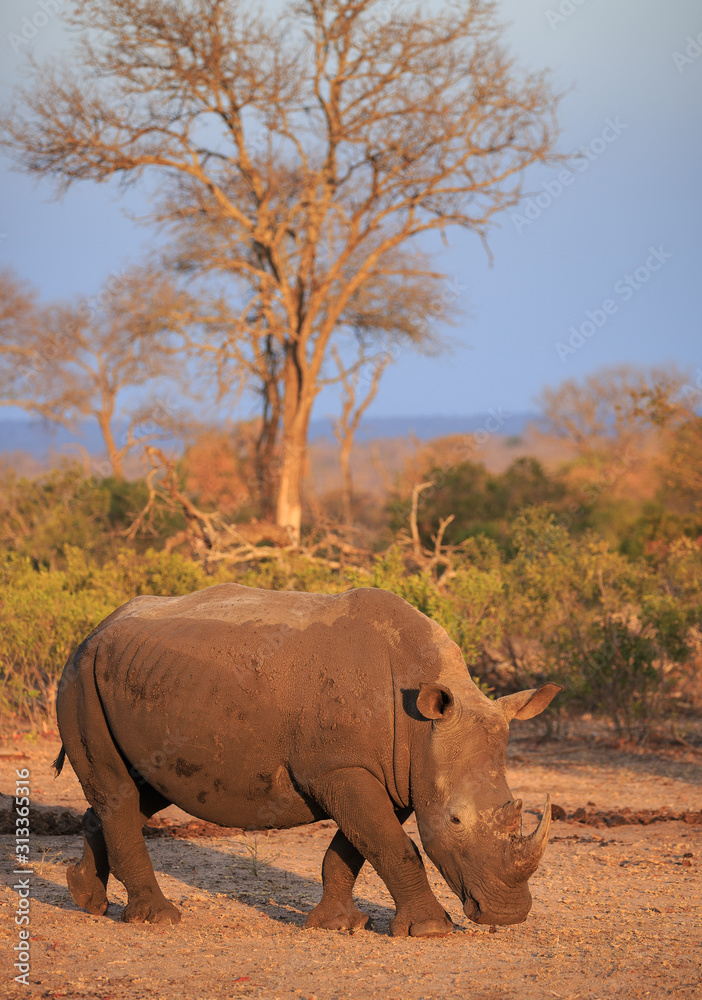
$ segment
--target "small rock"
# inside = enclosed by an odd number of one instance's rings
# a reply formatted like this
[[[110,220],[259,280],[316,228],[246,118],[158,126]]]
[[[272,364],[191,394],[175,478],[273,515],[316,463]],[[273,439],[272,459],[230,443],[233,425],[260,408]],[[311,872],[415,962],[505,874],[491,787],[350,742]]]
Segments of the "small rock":
[[[556,804],[551,804],[551,819],[561,821],[566,819],[567,817],[566,811],[560,806]]]
[[[681,817],[684,822],[691,825],[702,825],[702,812],[686,812]]]
[[[605,822],[608,827],[613,827],[626,825],[630,825],[630,821],[623,815],[616,813],[610,815],[605,818]]]

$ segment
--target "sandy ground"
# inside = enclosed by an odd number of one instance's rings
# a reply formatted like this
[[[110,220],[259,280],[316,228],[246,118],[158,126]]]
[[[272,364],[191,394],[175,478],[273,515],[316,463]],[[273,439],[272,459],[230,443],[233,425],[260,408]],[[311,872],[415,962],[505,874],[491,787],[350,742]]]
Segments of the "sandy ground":
[[[393,939],[387,934],[393,903],[374,871],[363,869],[357,888],[357,904],[372,915],[374,930],[355,933],[303,930],[302,923],[321,895],[320,863],[335,828],[330,822],[280,833],[188,839],[170,836],[149,839],[149,848],[164,893],[182,909],[182,923],[175,927],[123,924],[118,919],[126,898],[120,883],[110,880],[111,905],[106,917],[93,917],[77,909],[66,888],[65,867],[81,856],[79,836],[33,836],[32,842],[29,987],[13,982],[13,947],[18,941],[11,836],[0,836],[3,881],[0,907],[0,997],[87,997],[105,1000],[273,998],[312,1000],[418,1000],[443,997],[475,1000],[639,998],[687,1000],[702,997],[702,888],[700,882],[702,826],[679,820],[622,826],[586,825],[571,820],[554,823],[546,857],[531,883],[535,906],[524,924],[495,930],[470,924],[438,873],[427,863],[432,887],[457,924],[453,935],[439,940]],[[679,814],[702,809],[702,752],[693,748],[644,750],[581,731],[576,738],[541,744],[529,722],[511,744],[508,780],[514,794],[524,798],[527,830],[539,813],[547,790],[569,816],[578,808],[627,815],[645,810]],[[70,767],[55,781],[50,764],[60,747],[56,736],[32,740],[7,738],[0,746],[0,792],[14,794],[15,770],[29,767],[35,817],[42,807],[83,810],[84,799]],[[171,808],[167,818],[177,824],[187,817]],[[406,829],[418,841],[413,819]]]

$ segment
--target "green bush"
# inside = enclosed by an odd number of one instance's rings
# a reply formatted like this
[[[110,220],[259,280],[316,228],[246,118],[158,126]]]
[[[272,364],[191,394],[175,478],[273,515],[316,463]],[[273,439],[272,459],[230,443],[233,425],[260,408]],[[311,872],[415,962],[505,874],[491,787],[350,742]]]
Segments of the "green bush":
[[[548,473],[536,459],[524,457],[515,460],[503,473],[490,473],[480,462],[464,461],[447,468],[435,468],[427,472],[425,478],[433,482],[434,486],[422,494],[418,513],[418,527],[423,543],[429,547],[439,519],[453,515],[454,519],[445,532],[445,541],[449,544],[458,544],[470,538],[485,536],[495,540],[504,548],[509,546],[510,525],[515,516],[527,505],[548,503],[555,512],[564,509],[567,502],[567,490],[563,482]],[[392,512],[392,525],[396,530],[404,526],[410,501],[406,498]]]
[[[30,557],[36,564],[55,569],[64,567],[67,550],[78,548],[100,559],[113,558],[125,545],[125,533],[138,513],[145,508],[149,494],[145,481],[130,482],[110,477],[85,476],[80,467],[69,463],[34,480],[17,477],[14,473],[4,471],[0,488],[0,552],[13,552]],[[161,510],[153,516],[149,536],[138,536],[132,548],[141,551],[148,547],[157,547],[161,537],[168,537],[185,526],[185,520],[181,515]]]
[[[57,683],[64,665],[71,652],[93,628],[117,607],[138,594],[183,594],[221,582],[224,576],[208,577],[201,567],[180,555],[149,550],[143,557],[125,548],[113,560],[99,562],[78,548],[67,546],[64,553],[64,568],[51,570],[38,565],[28,557],[8,552],[0,560],[0,711],[14,711],[29,717],[51,710]]]
[[[301,553],[290,553],[237,570],[224,568],[208,574],[199,563],[176,553],[115,548],[109,557],[66,544],[58,566],[50,569],[39,560],[14,550],[0,555],[0,711],[34,717],[51,711],[56,685],[66,659],[78,643],[115,608],[139,594],[179,595],[229,580],[267,589],[337,593],[355,586],[372,586],[394,591],[443,626],[460,647],[471,672],[501,687],[498,693],[551,680],[565,685],[563,704],[608,715],[621,733],[639,737],[672,707],[683,672],[693,670],[689,636],[702,626],[702,552],[699,544],[682,537],[648,560],[627,558],[594,534],[573,538],[545,508],[529,508],[511,525],[508,537],[510,555],[487,537],[469,539],[444,575],[409,567],[403,549],[396,545],[375,560],[370,570],[349,566],[341,570]]]
[[[575,541],[543,510],[531,509],[518,518],[512,534],[517,556],[505,566],[507,581],[507,634],[532,637],[533,653],[529,666],[535,676],[564,684],[570,703],[581,709],[593,710],[611,718],[618,731],[634,738],[645,733],[670,707],[679,671],[690,657],[689,632],[699,619],[699,597],[696,572],[699,558],[684,541],[669,557],[667,568],[670,578],[678,580],[678,596],[670,594],[670,582],[643,560],[632,560],[611,549],[603,539],[591,534]]]

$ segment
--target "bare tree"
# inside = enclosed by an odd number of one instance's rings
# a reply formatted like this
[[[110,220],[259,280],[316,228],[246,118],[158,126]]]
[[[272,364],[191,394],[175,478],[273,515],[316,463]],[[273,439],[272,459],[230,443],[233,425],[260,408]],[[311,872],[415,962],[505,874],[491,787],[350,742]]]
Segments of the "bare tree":
[[[693,511],[702,510],[702,369],[696,369],[696,379],[687,381],[678,372],[660,371],[634,394],[635,413],[659,430],[662,441],[662,454],[658,463],[659,471],[663,482],[674,494],[679,505]]]
[[[18,407],[70,428],[80,419],[93,418],[99,425],[113,475],[123,478],[125,457],[135,448],[172,426],[177,410],[135,391],[152,387],[158,382],[162,393],[168,379],[173,387],[181,381],[182,361],[175,358],[182,349],[178,334],[195,314],[189,297],[176,290],[171,281],[151,269],[133,269],[109,280],[105,289],[93,299],[82,300],[75,304],[56,304],[44,306],[9,273],[0,274],[0,405]],[[128,422],[118,407],[126,398],[130,415]]]
[[[26,409],[48,420],[62,422],[66,401],[60,392],[36,393],[33,378],[39,368],[48,370],[48,379],[53,377],[52,363],[56,345],[46,332],[46,310],[40,305],[37,291],[7,268],[0,272],[0,405],[11,406]],[[43,341],[44,350],[41,359],[31,356],[31,344],[38,345]]]
[[[555,388],[546,387],[537,399],[542,415],[541,430],[552,437],[570,440],[574,444],[577,455],[592,464],[610,460],[614,452],[622,453],[641,444],[642,438],[646,436],[646,423],[641,402],[649,397],[653,387],[665,388],[666,395],[675,394],[684,380],[682,375],[670,367],[646,369],[629,365],[602,368],[579,382],[569,378]]]
[[[333,424],[334,433],[340,447],[339,457],[342,479],[342,502],[344,521],[347,527],[352,526],[353,514],[353,480],[351,468],[351,457],[355,436],[363,416],[377,395],[382,375],[392,360],[392,355],[387,351],[369,358],[362,352],[354,368],[350,369],[344,363],[336,347],[332,345],[332,351],[343,388],[341,414]],[[364,395],[359,394],[362,381],[366,382],[367,390]]]
[[[168,231],[178,263],[194,273],[226,276],[236,301],[227,338],[209,337],[203,348],[216,353],[220,370],[260,391],[265,408],[260,453],[272,457],[280,443],[280,466],[268,476],[267,489],[276,488],[276,522],[300,536],[302,482],[310,415],[323,378],[332,337],[353,336],[359,328],[377,339],[387,336],[420,345],[429,341],[448,310],[440,293],[443,278],[416,237],[461,226],[485,240],[496,214],[519,203],[525,167],[554,160],[556,100],[542,77],[517,72],[502,48],[494,4],[483,0],[450,0],[442,10],[427,15],[419,7],[399,6],[390,22],[378,15],[384,0],[288,0],[282,15],[268,16],[257,5],[229,0],[84,0],[67,21],[83,35],[68,67],[35,69],[33,88],[22,91],[3,121],[4,146],[27,172],[53,178],[61,191],[78,181],[137,178],[153,170],[160,195],[152,218]]]

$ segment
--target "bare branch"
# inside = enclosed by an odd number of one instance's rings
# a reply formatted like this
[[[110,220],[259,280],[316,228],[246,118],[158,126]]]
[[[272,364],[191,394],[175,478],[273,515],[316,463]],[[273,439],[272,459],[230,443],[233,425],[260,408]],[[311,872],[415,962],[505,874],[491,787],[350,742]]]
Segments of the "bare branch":
[[[423,552],[420,539],[417,521],[418,508],[419,498],[420,494],[436,484],[432,481],[413,485],[411,496],[410,521],[410,527],[413,546],[413,552],[415,557],[419,562],[423,557]]]
[[[71,305],[56,304],[41,306],[24,292],[10,273],[0,274],[0,405],[19,407],[70,428],[80,419],[94,419],[99,425],[114,475],[122,477],[125,457],[137,447],[177,428],[176,411],[163,401],[169,384],[171,389],[183,382],[182,354],[188,329],[198,318],[198,309],[192,300],[177,289],[169,279],[150,268],[135,268],[109,279],[100,295]],[[131,419],[126,421],[118,406],[126,391],[151,390],[158,381],[160,398],[130,399]]]
[[[495,4],[484,0],[452,0],[441,7],[396,9],[391,20],[378,19],[379,0],[288,0],[282,18],[235,0],[181,0],[173,4],[146,0],[84,0],[67,19],[80,39],[69,68],[35,68],[33,86],[21,93],[1,124],[3,146],[28,173],[53,179],[59,192],[82,180],[158,180],[159,197],[149,218],[168,236],[172,263],[189,277],[222,281],[230,326],[215,318],[196,342],[202,355],[222,356],[217,377],[258,391],[266,411],[265,454],[279,446],[280,473],[266,478],[267,490],[275,490],[277,524],[300,536],[301,496],[310,413],[324,381],[331,344],[350,339],[422,347],[437,343],[436,330],[453,316],[442,294],[443,275],[416,242],[423,234],[458,227],[472,231],[484,244],[498,214],[519,202],[526,168],[561,161],[553,150],[559,133],[555,116],[558,101],[541,76],[519,72],[503,51]]]

